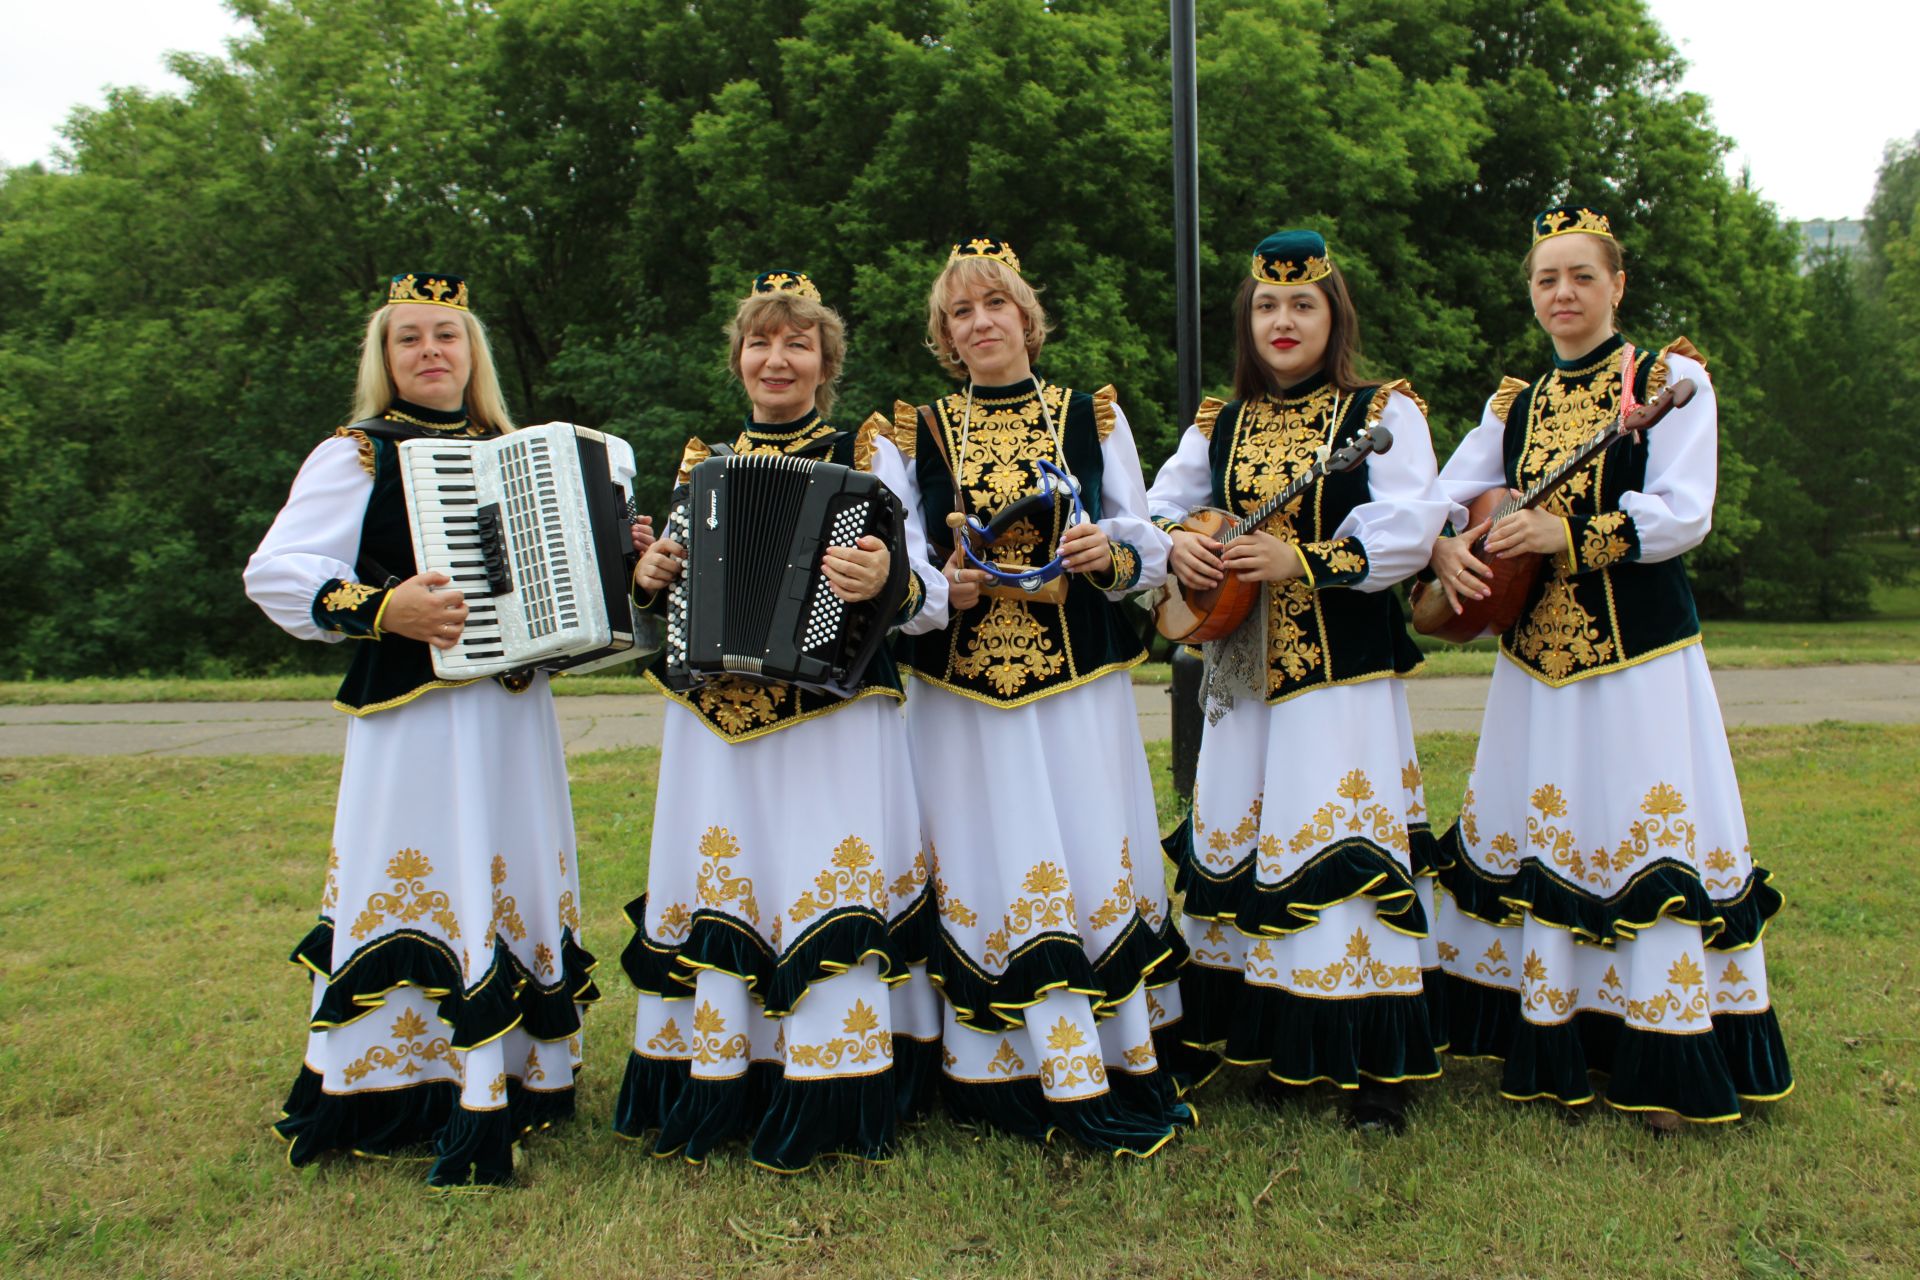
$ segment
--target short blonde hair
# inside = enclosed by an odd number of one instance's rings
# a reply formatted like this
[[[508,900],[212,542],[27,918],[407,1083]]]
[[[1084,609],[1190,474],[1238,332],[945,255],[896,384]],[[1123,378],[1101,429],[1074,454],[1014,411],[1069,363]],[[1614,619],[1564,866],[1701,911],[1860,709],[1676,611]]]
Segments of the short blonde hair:
[[[984,287],[1005,293],[1022,312],[1026,335],[1026,349],[1029,362],[1037,360],[1051,325],[1034,288],[1017,272],[999,260],[980,256],[966,256],[951,259],[932,285],[928,300],[926,345],[949,375],[963,380],[969,372],[955,350],[947,322],[946,311],[953,294],[969,287]]]
[[[464,396],[465,409],[472,423],[504,434],[515,429],[503,399],[484,324],[468,310],[452,309],[460,316],[470,350],[470,373]],[[381,417],[397,397],[385,350],[391,319],[391,306],[383,305],[370,315],[364,335],[356,382],[352,419],[357,422]]]
[[[747,337],[760,336],[781,328],[819,331],[821,380],[815,394],[815,405],[823,417],[830,415],[845,357],[845,328],[842,319],[831,307],[793,292],[780,291],[751,294],[741,300],[727,327],[729,342],[729,368],[733,376],[742,382],[741,353]]]

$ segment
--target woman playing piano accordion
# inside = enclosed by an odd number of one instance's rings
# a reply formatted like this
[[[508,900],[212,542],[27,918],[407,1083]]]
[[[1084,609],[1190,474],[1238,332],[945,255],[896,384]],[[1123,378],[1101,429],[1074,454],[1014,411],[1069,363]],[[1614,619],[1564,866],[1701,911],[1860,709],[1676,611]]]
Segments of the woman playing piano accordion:
[[[1507,378],[1440,476],[1449,498],[1464,505],[1490,489],[1532,486],[1631,405],[1687,378],[1697,393],[1646,433],[1617,440],[1545,505],[1501,520],[1486,544],[1491,557],[1535,551],[1551,558],[1517,622],[1503,634],[1476,758],[1458,820],[1442,842],[1438,930],[1445,973],[1438,1006],[1456,1054],[1504,1058],[1502,1095],[1580,1105],[1594,1099],[1589,1071],[1608,1073],[1607,1101],[1664,1133],[1687,1121],[1733,1120],[1746,1102],[1776,1099],[1791,1089],[1790,1069],[1769,999],[1761,934],[1782,900],[1751,856],[1738,787],[1681,557],[1707,535],[1716,486],[1716,400],[1702,360],[1682,338],[1656,355],[1631,353],[1613,326],[1626,277],[1608,218],[1589,208],[1566,206],[1539,215],[1525,267],[1536,317],[1553,341],[1554,365],[1529,383]],[[1485,524],[1437,542],[1432,567],[1449,600],[1485,597],[1485,565],[1469,551]]]
[[[1146,518],[1144,485],[1129,429],[1109,387],[1089,395],[1038,378],[1030,364],[1044,342],[1047,319],[1010,246],[978,238],[955,247],[929,298],[928,343],[944,370],[968,386],[921,409],[897,404],[892,433],[911,458],[925,526],[942,545],[955,542],[950,515],[985,523],[1049,483],[1054,497],[978,554],[1002,573],[1010,562],[1062,572],[1063,598],[1048,604],[1010,583],[984,595],[990,571],[947,557],[952,621],[911,637],[903,650],[917,681],[906,710],[939,910],[931,969],[945,996],[944,1097],[955,1116],[1039,1139],[1061,1129],[1092,1148],[1145,1157],[1192,1117],[1158,1058],[1154,1038],[1178,1017],[1177,972],[1183,952],[1173,928],[1156,849],[1157,823],[1128,671],[1145,653],[1118,600],[1162,575],[1167,540]]]
[[[664,656],[649,674],[668,697],[646,893],[627,907],[635,932],[622,961],[640,994],[632,1050],[616,1106],[615,1131],[633,1139],[656,1133],[652,1152],[700,1161],[719,1141],[745,1135],[754,1162],[783,1173],[798,1171],[823,1155],[880,1159],[889,1154],[898,1119],[916,1109],[938,1043],[937,1001],[924,972],[933,915],[928,868],[906,755],[898,676],[883,650],[850,698],[725,675],[677,693],[666,686]],[[730,323],[731,365],[753,408],[732,449],[839,463],[873,472],[909,505],[913,481],[877,419],[850,433],[827,422],[844,354],[843,324],[802,273],[770,272],[758,277]],[[842,601],[872,600],[889,580],[890,556],[878,538],[826,551],[821,569]],[[642,603],[655,606],[682,570],[685,548],[664,536],[644,556],[635,576]],[[894,623],[912,632],[944,617],[945,583],[930,569],[912,578]],[[711,452],[696,438],[687,445],[681,477]],[[912,565],[924,564],[917,532],[909,531]]]
[[[1167,842],[1184,894],[1183,929],[1193,957],[1182,979],[1186,1044],[1266,1070],[1265,1096],[1279,1102],[1322,1080],[1350,1093],[1349,1122],[1397,1130],[1403,1125],[1402,1081],[1439,1075],[1422,982],[1432,847],[1402,676],[1419,662],[1393,585],[1420,569],[1447,514],[1422,406],[1406,382],[1364,383],[1356,378],[1357,315],[1321,234],[1298,229],[1271,235],[1257,247],[1236,298],[1235,401],[1206,400],[1149,494],[1153,517],[1172,533],[1171,568],[1189,590],[1219,585],[1225,573],[1266,584],[1245,624],[1208,647],[1205,724],[1190,818]],[[1310,471],[1319,455],[1385,433],[1391,441],[1354,470],[1327,475],[1253,531],[1224,544],[1185,529],[1180,518],[1199,506],[1249,513]]]
[[[277,1128],[297,1166],[333,1149],[377,1156],[431,1141],[437,1157],[427,1177],[436,1188],[508,1182],[514,1139],[573,1112],[582,1004],[598,997],[588,974],[594,959],[579,943],[579,886],[566,766],[546,679],[437,680],[429,647],[450,648],[462,633],[468,608],[444,575],[416,573],[398,469],[397,441],[414,437],[487,437],[511,430],[482,326],[469,310],[467,285],[455,276],[399,275],[365,329],[352,426],[342,427],[308,456],[286,502],[244,573],[248,596],[296,638],[352,643],[355,656],[334,705],[351,715],[320,919],[291,957],[314,974],[306,1057]]]

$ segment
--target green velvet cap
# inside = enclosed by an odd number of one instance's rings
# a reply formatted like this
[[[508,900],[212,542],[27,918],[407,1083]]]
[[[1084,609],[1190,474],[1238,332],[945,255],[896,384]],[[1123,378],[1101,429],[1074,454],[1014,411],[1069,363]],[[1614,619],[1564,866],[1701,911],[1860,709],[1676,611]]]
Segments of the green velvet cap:
[[[465,311],[469,309],[469,294],[464,278],[445,274],[418,272],[392,276],[387,304],[420,303],[445,306]]]
[[[1313,283],[1331,275],[1333,268],[1324,237],[1320,233],[1305,229],[1292,229],[1277,232],[1265,238],[1256,248],[1251,258],[1250,275],[1256,281],[1277,285],[1301,285]]]
[[[788,270],[773,270],[759,274],[754,280],[751,289],[752,294],[793,293],[816,302],[821,301],[821,296],[813,281],[803,272]]]
[[[1607,215],[1589,206],[1568,204],[1548,209],[1535,216],[1533,223],[1533,243],[1558,235],[1573,233],[1589,233],[1614,238]]]
[[[953,245],[948,262],[967,257],[980,257],[991,258],[1001,262],[1010,268],[1017,274],[1021,272],[1020,262],[1012,247],[1006,241],[982,237],[976,237],[967,241]]]

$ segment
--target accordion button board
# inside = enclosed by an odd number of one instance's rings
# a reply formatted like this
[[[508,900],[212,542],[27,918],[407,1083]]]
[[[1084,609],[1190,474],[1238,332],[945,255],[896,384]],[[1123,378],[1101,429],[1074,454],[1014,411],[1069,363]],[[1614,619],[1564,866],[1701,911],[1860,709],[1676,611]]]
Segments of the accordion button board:
[[[451,679],[482,677],[527,668],[590,670],[640,656],[630,598],[633,453],[620,438],[567,423],[552,423],[478,441],[420,438],[398,445],[416,565],[446,574],[468,602],[469,619],[457,645],[432,653],[435,675]]]

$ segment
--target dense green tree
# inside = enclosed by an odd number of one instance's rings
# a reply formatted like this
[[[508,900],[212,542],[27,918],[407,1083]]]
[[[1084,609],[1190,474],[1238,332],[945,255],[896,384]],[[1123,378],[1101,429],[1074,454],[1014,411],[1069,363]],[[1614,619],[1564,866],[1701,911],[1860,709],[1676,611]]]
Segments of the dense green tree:
[[[385,272],[418,265],[469,275],[517,418],[602,424],[634,441],[655,510],[687,435],[726,436],[743,404],[724,372],[722,327],[746,279],[771,264],[806,268],[848,320],[853,344],[839,416],[847,420],[948,386],[922,344],[926,288],[953,238],[985,230],[1015,242],[1057,325],[1041,367],[1076,386],[1118,385],[1149,467],[1174,444],[1167,11],[1148,0],[233,0],[250,29],[228,56],[176,60],[188,89],[177,97],[125,92],[71,120],[64,164],[0,177],[0,547],[0,648],[17,672],[75,674],[338,662],[318,646],[290,646],[240,595],[236,576],[308,449],[346,417],[357,335]],[[1712,356],[1724,429],[1716,535],[1694,563],[1711,606],[1803,607],[1799,596],[1767,587],[1789,563],[1755,547],[1747,484],[1786,448],[1770,399],[1795,385],[1763,370],[1800,359],[1784,335],[1809,332],[1790,239],[1767,205],[1721,172],[1724,143],[1678,86],[1680,61],[1637,0],[1222,0],[1201,7],[1199,70],[1206,383],[1224,389],[1232,344],[1227,308],[1251,244],[1279,225],[1324,226],[1355,289],[1375,373],[1409,375],[1428,400],[1443,449],[1467,430],[1501,374],[1537,369],[1548,348],[1533,326],[1518,268],[1530,214],[1569,195],[1614,209],[1629,256],[1628,333],[1650,347],[1684,332]],[[1884,289],[1868,290],[1868,318],[1920,276],[1920,252],[1888,196]]]

